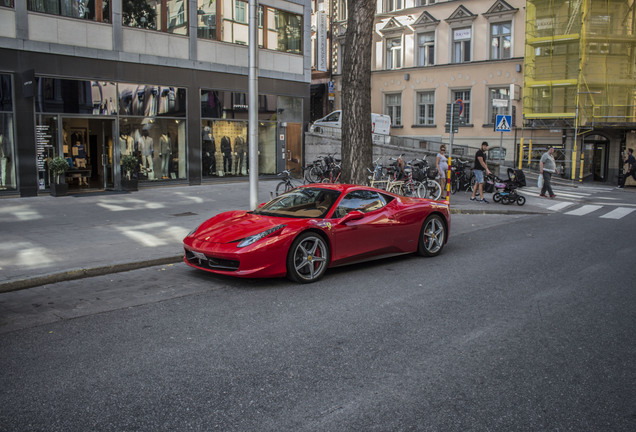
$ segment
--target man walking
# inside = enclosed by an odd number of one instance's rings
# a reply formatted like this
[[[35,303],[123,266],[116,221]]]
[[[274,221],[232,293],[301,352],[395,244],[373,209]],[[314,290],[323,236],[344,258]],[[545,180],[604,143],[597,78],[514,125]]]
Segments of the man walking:
[[[630,175],[636,180],[636,159],[633,155],[633,149],[629,147],[628,151],[627,156],[625,160],[625,173],[619,177],[619,184],[618,188],[624,188],[626,180]]]
[[[489,202],[484,198],[483,194],[484,182],[484,173],[489,176],[490,172],[486,163],[486,155],[485,153],[488,147],[488,143],[484,141],[481,145],[481,149],[476,152],[474,162],[474,167],[473,171],[475,176],[475,187],[473,188],[472,195],[470,199],[472,201],[476,200],[476,193],[478,187],[479,189],[480,199],[476,201],[485,203]]]
[[[558,173],[556,166],[555,160],[553,156],[555,149],[551,146],[548,151],[543,154],[540,160],[540,172],[543,177],[543,185],[540,194],[541,197],[546,197],[546,191],[552,199],[556,196],[553,192],[551,185],[551,178],[552,174]]]

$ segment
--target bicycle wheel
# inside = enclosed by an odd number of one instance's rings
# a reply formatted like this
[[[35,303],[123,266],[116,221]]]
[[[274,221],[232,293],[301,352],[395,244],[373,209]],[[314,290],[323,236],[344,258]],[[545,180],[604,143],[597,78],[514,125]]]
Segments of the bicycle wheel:
[[[322,174],[322,170],[319,166],[314,166],[310,169],[306,171],[306,176],[305,176],[309,183],[315,183],[319,181],[320,177]]]
[[[459,188],[459,181],[458,179],[451,182],[451,194],[455,194]]]
[[[413,185],[415,192],[414,196],[415,196],[419,198],[425,198],[426,196],[426,189],[425,185],[421,182],[415,180]]]
[[[470,179],[470,185],[468,189],[468,191],[472,192],[473,190],[477,190],[475,189],[476,185],[476,179],[474,175],[472,175]]]
[[[436,200],[440,198],[441,194],[441,187],[439,183],[434,180],[428,180],[427,183],[427,196],[428,198]]]
[[[293,189],[289,186],[291,186],[288,182],[284,181],[281,181],[276,187],[276,196],[278,196],[282,194],[287,191]]]
[[[404,195],[402,188],[402,185],[396,184],[392,185],[391,185],[387,191],[393,193],[397,195]]]

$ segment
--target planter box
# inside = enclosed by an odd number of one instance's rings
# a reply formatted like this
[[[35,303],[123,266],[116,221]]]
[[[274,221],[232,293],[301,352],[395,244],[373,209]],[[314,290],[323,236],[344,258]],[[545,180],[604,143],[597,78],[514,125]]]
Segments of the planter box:
[[[58,184],[54,183],[50,183],[50,195],[55,196],[53,197],[66,196],[68,193],[68,184],[66,183],[62,183]]]
[[[124,191],[138,191],[138,180],[136,179],[129,180],[127,179],[122,179],[121,182],[121,189]]]

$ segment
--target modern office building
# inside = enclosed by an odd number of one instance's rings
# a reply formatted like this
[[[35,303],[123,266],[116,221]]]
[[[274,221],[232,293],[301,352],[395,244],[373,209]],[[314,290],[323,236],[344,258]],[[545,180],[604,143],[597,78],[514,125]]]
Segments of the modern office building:
[[[623,165],[621,153],[625,148],[636,148],[636,14],[634,0],[577,0],[573,1],[541,0],[528,0],[527,4],[525,84],[523,109],[527,130],[533,137],[552,132],[559,137],[551,142],[564,152],[567,176],[576,179],[615,182]]]
[[[72,166],[66,178],[74,189],[120,189],[122,176],[120,160],[130,154],[139,160],[139,180],[159,185],[176,183],[198,184],[212,177],[246,175],[248,171],[247,99],[248,79],[248,0],[0,0],[0,193],[33,196],[47,189],[52,179],[47,164],[54,155],[66,158]],[[310,0],[262,0],[258,3],[259,71],[259,173],[272,174],[285,167],[296,167],[303,160],[303,126],[309,119],[309,94],[311,75]]]

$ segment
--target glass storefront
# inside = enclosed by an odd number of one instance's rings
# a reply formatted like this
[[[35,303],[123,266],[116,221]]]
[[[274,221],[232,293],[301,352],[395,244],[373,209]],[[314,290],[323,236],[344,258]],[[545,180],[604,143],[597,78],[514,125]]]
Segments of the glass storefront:
[[[201,124],[202,156],[202,177],[244,176],[249,174],[248,153],[249,149],[248,138],[248,109],[247,94],[234,92],[211,90],[201,90],[201,110],[203,118]],[[259,159],[259,174],[274,174],[276,170],[276,96],[263,95],[259,97],[259,141],[258,145]]]
[[[16,190],[15,151],[15,146],[14,123],[12,91],[12,83],[10,75],[0,74],[0,191],[12,190]]]
[[[144,181],[187,179],[186,134],[186,90],[178,87],[77,80],[73,80],[38,77],[37,81],[36,108],[36,140],[39,189],[44,189],[49,186],[51,179],[47,162],[53,157],[59,155],[67,159],[71,168],[65,175],[70,188],[114,188],[122,171],[120,166],[121,156],[134,155],[138,160],[137,179]]]

